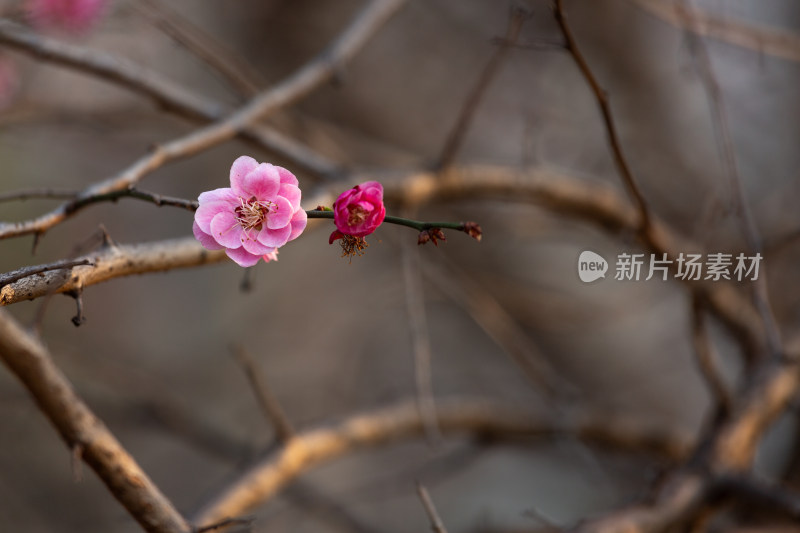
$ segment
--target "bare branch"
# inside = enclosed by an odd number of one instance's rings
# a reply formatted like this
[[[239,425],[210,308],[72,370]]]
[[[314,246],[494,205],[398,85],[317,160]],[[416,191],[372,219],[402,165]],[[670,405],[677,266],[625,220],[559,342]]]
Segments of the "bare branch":
[[[770,55],[796,62],[800,62],[800,38],[797,34],[730,18],[721,18],[707,11],[695,8],[690,9],[691,18],[695,21],[691,26],[686,26],[686,19],[676,12],[674,2],[666,2],[662,0],[629,0],[647,12],[674,26],[687,29],[699,35],[706,36],[734,45],[752,50],[757,53]]]
[[[566,40],[566,48],[572,56],[591,89],[601,112],[615,164],[628,192],[632,197],[636,206],[640,224],[640,230],[645,236],[648,232],[650,223],[650,214],[643,195],[630,169],[620,143],[614,122],[606,91],[601,87],[580,50],[569,26],[563,7],[563,0],[555,0],[554,6],[556,19]]]
[[[78,45],[61,41],[35,33],[6,20],[0,20],[0,42],[39,59],[79,71],[118,85],[148,97],[166,110],[194,120],[213,121],[222,119],[228,110],[217,102],[190,92],[155,71],[124,58]],[[316,174],[323,176],[338,174],[338,165],[298,142],[269,127],[255,124],[236,133],[250,141],[258,144],[269,151],[282,155]]]
[[[337,425],[300,432],[282,448],[254,464],[235,479],[197,512],[194,520],[196,524],[212,523],[226,516],[234,516],[267,501],[286,485],[304,472],[320,464],[361,449],[424,435],[425,424],[414,399],[390,407],[352,416]],[[439,426],[443,433],[468,433],[479,436],[524,436],[547,437],[570,435],[605,445],[618,445],[626,449],[648,449],[655,442],[660,442],[659,450],[681,453],[687,445],[642,429],[618,427],[609,420],[578,420],[572,426],[568,422],[540,419],[517,408],[480,400],[461,399],[437,400],[437,414]],[[613,438],[619,432],[619,440]]]
[[[455,124],[449,133],[435,168],[441,170],[449,166],[453,161],[468,131],[472,118],[493,78],[499,70],[509,52],[516,44],[519,33],[525,20],[529,15],[521,6],[515,5],[511,9],[506,36],[498,45],[489,61],[485,66],[463,105]]]
[[[222,45],[178,13],[157,0],[144,0],[131,6],[135,10],[159,28],[168,36],[207,64],[236,90],[239,94],[250,97],[258,92],[258,86],[254,83],[255,75],[252,68],[248,68],[238,56],[223,49]]]
[[[704,85],[711,110],[713,122],[726,174],[728,178],[734,205],[744,234],[750,254],[763,254],[764,246],[744,193],[736,159],[735,149],[728,122],[723,93],[715,76],[711,59],[702,40],[691,31],[687,31],[687,36],[697,58],[700,75]],[[764,326],[767,347],[772,357],[782,356],[782,346],[779,329],[770,303],[765,272],[753,284],[753,297]],[[676,4],[676,10],[686,26],[692,30],[697,26],[688,5],[683,0]]]
[[[268,387],[265,377],[252,356],[243,345],[237,344],[232,347],[233,353],[243,368],[261,408],[266,417],[272,424],[279,442],[284,443],[288,441],[293,437],[295,432],[285,413]]]
[[[256,96],[247,104],[223,120],[157,147],[117,175],[93,185],[84,190],[76,201],[65,204],[36,219],[26,222],[0,224],[0,239],[35,233],[43,233],[75,213],[84,198],[131,187],[145,176],[167,163],[190,156],[228,140],[271,113],[303,97],[319,86],[333,77],[337,68],[350,59],[391,15],[400,8],[405,0],[373,0],[351,23],[329,48],[283,81]]]
[[[79,191],[68,190],[64,189],[40,188],[36,189],[27,189],[9,192],[0,194],[0,202],[4,202],[31,199],[71,199],[77,196]]]
[[[703,377],[716,404],[719,416],[723,416],[729,412],[732,404],[731,396],[718,367],[718,358],[709,337],[704,311],[704,305],[698,296],[694,295],[692,299],[692,339],[698,366]]]
[[[42,269],[39,274],[33,274],[3,286],[0,290],[0,306],[5,306],[24,300],[31,300],[52,293],[63,293],[77,290],[118,277],[153,272],[203,265],[223,261],[228,257],[221,251],[207,251],[194,238],[185,238],[135,245],[123,245],[109,247],[75,260],[76,262],[87,261],[86,264],[53,270],[48,269],[63,262],[29,268],[33,270]]]
[[[431,522],[431,528],[434,533],[448,533],[444,525],[426,488],[422,484],[418,483],[417,486],[417,492],[420,499]]]
[[[153,483],[105,426],[77,395],[69,381],[54,364],[49,353],[39,341],[30,335],[4,310],[0,310],[0,358],[28,389],[42,411],[56,428],[70,449],[79,450],[82,458],[97,474],[116,498],[146,531],[162,533],[190,533],[191,527]]]

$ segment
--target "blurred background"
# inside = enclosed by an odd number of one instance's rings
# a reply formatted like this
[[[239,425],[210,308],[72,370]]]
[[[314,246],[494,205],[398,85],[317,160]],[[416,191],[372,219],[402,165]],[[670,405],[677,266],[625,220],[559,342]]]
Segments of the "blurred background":
[[[74,328],[75,302],[60,295],[49,301],[42,337],[76,388],[179,509],[188,513],[272,442],[273,433],[229,347],[239,342],[255,356],[280,403],[298,429],[340,420],[349,414],[415,397],[416,385],[402,247],[417,238],[411,229],[384,225],[372,236],[366,256],[348,261],[326,240],[333,226],[325,220],[282,249],[279,262],[254,266],[249,293],[240,289],[244,271],[233,263],[120,279],[88,288],[84,294],[86,324]],[[582,284],[575,269],[580,251],[592,250],[611,260],[621,253],[642,253],[633,234],[608,234],[602,228],[522,202],[500,202],[479,198],[424,206],[415,216],[422,220],[475,220],[484,228],[482,243],[451,231],[446,244],[411,249],[420,266],[431,348],[433,393],[497,399],[537,411],[562,409],[525,378],[502,342],[497,343],[453,293],[491,299],[505,312],[496,319],[522,333],[522,353],[553,370],[571,405],[595,416],[693,437],[708,414],[709,396],[693,360],[689,293],[676,281],[600,281]],[[595,100],[568,53],[547,1],[410,0],[335,77],[299,103],[272,116],[267,123],[362,176],[427,169],[436,162],[471,90],[504,37],[514,5],[530,10],[517,40],[487,87],[454,162],[536,170],[616,188],[625,197]],[[451,436],[434,446],[420,439],[351,455],[302,476],[317,498],[290,489],[256,512],[252,531],[422,531],[430,526],[414,490],[415,480],[426,484],[450,532],[531,532],[543,527],[541,515],[560,527],[641,497],[662,466],[653,457],[596,449],[569,437],[488,446]],[[609,97],[625,154],[654,215],[710,252],[736,252],[745,248],[697,60],[687,35],[668,0],[565,0],[575,37]],[[745,196],[768,250],[762,266],[784,339],[792,339],[799,321],[797,273],[800,183],[800,4],[791,0],[704,0],[693,4],[712,21],[705,43],[722,92]],[[17,88],[0,114],[0,193],[33,187],[80,189],[112,175],[140,157],[151,145],[177,138],[198,126],[106,81],[0,48],[17,71]],[[364,1],[268,0],[142,2],[115,0],[97,26],[85,35],[55,37],[142,63],[193,91],[235,107],[245,100],[203,63],[164,33],[153,17],[167,16],[200,30],[219,49],[244,62],[258,88],[280,81],[323,49],[364,5]],[[0,374],[0,532],[139,531],[138,526],[89,470],[75,483],[68,451],[13,375]],[[120,244],[191,236],[191,212],[126,200],[91,207],[46,233],[33,256],[30,236],[0,242],[0,271],[57,260],[85,249],[100,225]],[[155,171],[142,182],[143,189],[193,200],[203,190],[227,186],[230,163],[242,153],[293,169],[306,192],[321,179],[253,146],[233,141]],[[792,454],[794,413],[776,426],[759,459],[765,473],[781,473]],[[722,328],[712,322],[712,338],[731,384],[741,377],[740,349]],[[28,220],[55,207],[57,200],[0,202],[0,221]],[[17,303],[9,310],[23,322],[33,321],[42,302]],[[20,3],[5,1],[0,8],[14,18]]]

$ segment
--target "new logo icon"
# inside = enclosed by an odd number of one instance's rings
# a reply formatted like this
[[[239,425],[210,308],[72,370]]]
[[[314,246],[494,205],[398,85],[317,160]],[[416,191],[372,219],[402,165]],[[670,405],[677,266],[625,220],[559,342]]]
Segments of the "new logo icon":
[[[578,274],[582,282],[589,283],[595,281],[600,278],[605,278],[605,274],[608,269],[608,263],[603,257],[589,250],[581,252],[578,261]]]

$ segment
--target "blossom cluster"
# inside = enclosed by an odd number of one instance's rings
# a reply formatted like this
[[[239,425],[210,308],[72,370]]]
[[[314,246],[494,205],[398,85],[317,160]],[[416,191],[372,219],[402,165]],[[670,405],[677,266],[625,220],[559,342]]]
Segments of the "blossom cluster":
[[[283,167],[258,162],[250,156],[242,156],[234,161],[230,171],[230,186],[200,193],[192,230],[197,240],[208,250],[224,250],[229,257],[243,268],[253,266],[262,259],[266,262],[277,260],[278,248],[295,239],[303,232],[307,223],[307,213],[301,208],[301,193],[296,176]],[[363,250],[366,245],[362,239],[373,232],[384,221],[383,189],[380,183],[372,181],[358,185],[342,193],[334,204],[334,222],[337,228],[330,237],[330,242],[343,238],[343,249]]]

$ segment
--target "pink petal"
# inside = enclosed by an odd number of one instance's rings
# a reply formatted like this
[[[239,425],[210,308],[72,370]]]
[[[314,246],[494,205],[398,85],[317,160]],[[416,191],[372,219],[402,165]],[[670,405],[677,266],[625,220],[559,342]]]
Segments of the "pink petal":
[[[211,202],[209,203],[201,203],[195,214],[194,220],[202,231],[206,233],[211,233],[210,225],[213,218],[218,214],[224,212],[228,212],[233,213],[233,208],[228,202]]]
[[[267,218],[267,228],[272,230],[282,228],[290,222],[294,211],[289,201],[281,196],[277,196],[275,202],[276,205],[272,208]]]
[[[300,209],[295,212],[292,218],[291,223],[291,232],[289,237],[289,241],[293,240],[299,236],[303,232],[306,227],[307,223],[307,214],[304,210]]]
[[[246,236],[242,242],[242,247],[248,252],[255,255],[261,256],[270,253],[275,248],[266,246],[259,242],[254,238],[247,238]]]
[[[262,257],[265,262],[276,261],[278,261],[278,256],[279,250],[275,249],[270,253],[266,254]]]
[[[255,265],[262,258],[258,255],[254,255],[248,252],[241,247],[234,249],[226,249],[226,254],[241,267],[250,267]]]
[[[300,208],[301,198],[301,191],[297,186],[289,184],[282,183],[279,188],[278,195],[284,197],[290,202],[292,206],[292,210],[295,211]]]
[[[279,174],[280,178],[280,184],[288,184],[296,186],[300,185],[299,184],[298,179],[291,172],[284,168],[279,166],[275,166]]]
[[[228,202],[236,202],[238,205],[238,197],[231,188],[219,188],[214,190],[201,193],[198,198],[200,204],[223,201]]]
[[[258,162],[250,156],[241,156],[235,160],[230,171],[230,180],[233,191],[240,196],[249,198],[244,191],[243,185],[246,175],[258,166]]]
[[[201,244],[205,248],[209,250],[218,250],[223,248],[223,246],[218,244],[211,236],[201,230],[195,221],[193,224],[193,232],[195,237]]]
[[[280,186],[280,178],[274,166],[265,163],[261,163],[246,175],[242,183],[242,187],[246,194],[243,196],[247,199],[254,197],[260,200],[273,200],[277,194]]]
[[[210,226],[210,234],[217,242],[227,248],[238,248],[242,246],[242,241],[245,237],[242,228],[234,215],[230,210],[218,213],[211,221]]]
[[[267,246],[277,248],[284,245],[289,239],[292,228],[290,224],[288,224],[283,227],[278,229],[272,229],[264,228],[258,235],[258,241]]]

